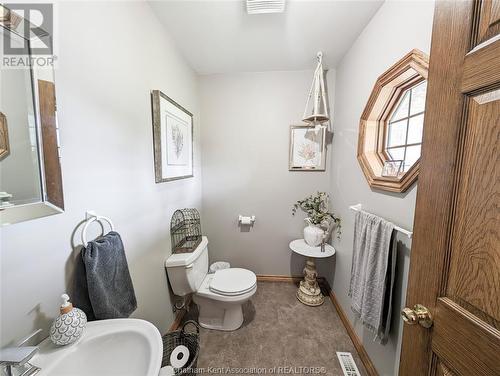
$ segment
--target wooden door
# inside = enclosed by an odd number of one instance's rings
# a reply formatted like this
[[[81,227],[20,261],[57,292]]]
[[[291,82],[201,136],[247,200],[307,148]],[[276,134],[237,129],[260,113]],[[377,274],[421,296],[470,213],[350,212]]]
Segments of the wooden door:
[[[46,200],[64,210],[64,205],[61,170],[60,164],[56,115],[56,105],[55,86],[53,82],[42,80],[38,80],[39,104],[43,152]]]
[[[433,317],[433,326],[427,329],[417,324],[404,326],[400,371],[400,375],[500,375],[500,123],[500,0],[469,1],[437,1],[435,11],[430,59],[422,157],[419,180],[406,307],[413,308],[417,303],[427,307]]]

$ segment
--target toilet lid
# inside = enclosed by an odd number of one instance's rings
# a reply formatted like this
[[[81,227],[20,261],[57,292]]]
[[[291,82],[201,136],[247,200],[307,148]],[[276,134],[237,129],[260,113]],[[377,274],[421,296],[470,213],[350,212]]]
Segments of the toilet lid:
[[[239,295],[247,292],[253,289],[256,284],[256,275],[252,272],[248,270],[240,268],[230,268],[216,271],[209,287],[211,291],[223,295]]]

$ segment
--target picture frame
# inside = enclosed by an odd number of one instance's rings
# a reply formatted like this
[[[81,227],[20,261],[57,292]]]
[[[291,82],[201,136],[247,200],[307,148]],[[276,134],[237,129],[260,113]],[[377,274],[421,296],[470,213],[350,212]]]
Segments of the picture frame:
[[[317,128],[303,125],[290,125],[290,132],[289,159],[289,171],[326,171],[326,127],[321,127]]]
[[[0,160],[1,160],[8,156],[10,153],[9,137],[8,132],[7,118],[3,112],[0,112]]]
[[[159,90],[151,90],[154,156],[155,176],[155,183],[160,183],[193,177],[193,114],[173,100]]]
[[[384,177],[393,177],[397,178],[399,176],[404,161],[402,160],[385,160],[383,166],[381,175]]]

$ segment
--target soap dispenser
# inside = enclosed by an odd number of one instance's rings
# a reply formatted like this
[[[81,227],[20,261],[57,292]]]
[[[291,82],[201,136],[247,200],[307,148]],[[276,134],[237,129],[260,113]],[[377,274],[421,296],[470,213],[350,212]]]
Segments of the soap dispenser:
[[[62,300],[62,304],[60,307],[60,314],[54,321],[50,329],[50,338],[53,343],[60,346],[71,344],[77,340],[82,334],[87,322],[87,318],[84,312],[78,308],[74,308],[69,300],[70,298],[66,293],[61,296]]]

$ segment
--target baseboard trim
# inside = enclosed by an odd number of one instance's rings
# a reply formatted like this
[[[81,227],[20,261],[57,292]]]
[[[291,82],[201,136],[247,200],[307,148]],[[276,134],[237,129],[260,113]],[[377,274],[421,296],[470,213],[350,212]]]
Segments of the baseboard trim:
[[[327,291],[331,301],[335,308],[354,346],[357,351],[360,358],[369,376],[379,376],[379,375],[369,356],[354,329],[346,314],[342,308],[335,295],[335,294],[325,279],[322,280],[322,281]]]
[[[300,282],[303,278],[302,276],[295,276],[275,275],[257,275],[257,281],[268,282],[283,282],[296,283]]]

